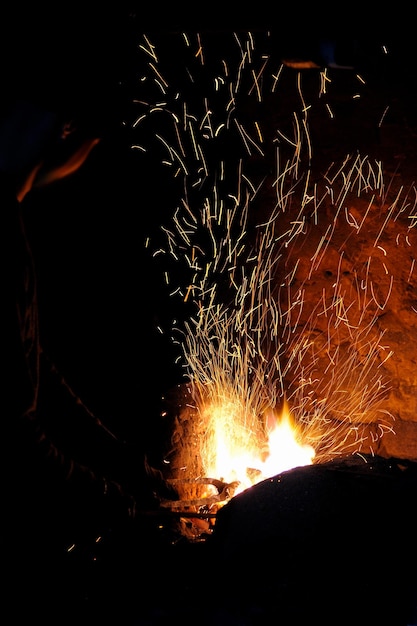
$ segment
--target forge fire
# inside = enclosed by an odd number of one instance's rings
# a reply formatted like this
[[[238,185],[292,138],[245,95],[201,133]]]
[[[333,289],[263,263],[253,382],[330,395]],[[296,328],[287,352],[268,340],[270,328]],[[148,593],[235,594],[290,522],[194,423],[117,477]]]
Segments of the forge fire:
[[[233,33],[233,47],[221,37],[215,42],[198,35],[176,34],[171,42],[143,36],[140,48],[143,59],[140,93],[131,123],[136,140],[132,148],[153,160],[156,175],[171,189],[164,222],[147,234],[145,245],[177,313],[158,329],[178,350],[177,366],[183,371],[184,384],[167,409],[171,436],[161,467],[179,491],[181,501],[192,502],[213,494],[213,480],[233,486],[227,497],[285,469],[313,463],[317,464],[355,453],[374,454],[386,433],[395,434],[392,388],[393,358],[388,322],[391,299],[405,282],[409,291],[416,288],[416,188],[398,186],[393,178],[387,180],[383,162],[356,149],[329,155],[323,148],[327,138],[316,136],[315,121],[327,119],[330,133],[334,123],[332,84],[338,71],[276,59],[265,34]],[[352,73],[349,106],[356,107],[366,92],[366,76]],[[404,302],[404,315],[414,319],[417,311],[411,299]],[[377,124],[382,125],[387,114],[385,107]],[[218,503],[218,489],[214,489],[214,500]]]

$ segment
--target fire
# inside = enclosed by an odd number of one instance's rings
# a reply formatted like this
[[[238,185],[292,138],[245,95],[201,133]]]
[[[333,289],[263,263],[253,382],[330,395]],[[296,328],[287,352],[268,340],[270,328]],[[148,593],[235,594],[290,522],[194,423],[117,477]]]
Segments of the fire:
[[[302,434],[295,422],[285,401],[281,416],[277,418],[273,414],[274,422],[269,433],[268,443],[269,445],[269,454],[263,465],[263,474],[266,476],[271,476],[296,467],[312,464],[315,456],[315,450],[311,445],[302,443]]]
[[[166,179],[172,192],[165,215],[172,217],[145,240],[147,248],[153,240],[154,257],[163,260],[165,285],[180,309],[161,331],[179,348],[178,359],[189,391],[181,415],[175,415],[168,468],[183,507],[216,507],[229,485],[239,484],[233,495],[269,477],[299,466],[328,461],[338,456],[363,451],[374,453],[378,440],[387,432],[393,432],[394,417],[385,407],[390,391],[390,374],[385,365],[392,355],[383,320],[400,270],[387,258],[383,243],[385,229],[406,226],[396,239],[411,248],[410,235],[416,224],[417,193],[385,185],[383,163],[358,154],[335,154],[330,164],[317,162],[309,122],[331,110],[331,82],[324,71],[317,75],[320,92],[314,95],[311,82],[303,94],[304,74],[282,65],[277,72],[273,54],[266,54],[262,37],[259,51],[252,33],[233,35],[232,49],[225,40],[226,57],[221,60],[221,41],[203,55],[200,37],[182,38],[161,46],[162,55],[168,53],[168,65],[161,64],[156,45],[144,37],[145,68],[133,126],[138,134],[133,148],[161,162],[161,182]],[[219,492],[207,503],[200,493],[211,481]],[[266,126],[252,116],[264,113],[269,118]],[[411,255],[407,271],[410,280],[416,260]],[[172,63],[175,52],[180,52],[180,63]]]
[[[202,461],[208,476],[213,476],[227,483],[237,482],[239,485],[234,494],[235,495],[268,477],[293,468],[313,463],[315,452],[313,447],[302,442],[302,434],[291,414],[286,401],[279,416],[272,408],[266,416],[264,429],[250,433],[238,420],[232,406],[217,406],[206,411],[209,426],[207,430],[206,444],[202,446]]]

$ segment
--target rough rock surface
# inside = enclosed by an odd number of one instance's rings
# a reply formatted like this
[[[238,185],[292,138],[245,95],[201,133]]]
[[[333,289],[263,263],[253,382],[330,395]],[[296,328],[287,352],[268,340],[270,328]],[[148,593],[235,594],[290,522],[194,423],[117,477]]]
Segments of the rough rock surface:
[[[332,348],[339,347],[335,367],[331,355],[319,359],[316,374],[320,381],[331,366],[337,377],[337,369],[343,368],[353,344],[358,340],[358,350],[363,355],[349,365],[356,370],[345,390],[356,395],[379,378],[382,385],[377,411],[368,413],[372,422],[382,424],[383,432],[370,436],[364,444],[364,450],[387,456],[417,460],[417,381],[415,372],[417,347],[416,194],[417,120],[407,95],[393,87],[391,93],[382,80],[376,82],[364,93],[360,105],[350,98],[354,76],[340,72],[336,78],[338,82],[337,95],[332,104],[338,111],[333,127],[318,117],[311,117],[311,134],[317,153],[317,171],[333,158],[342,162],[342,150],[346,149],[363,160],[362,170],[365,180],[371,169],[377,177],[379,172],[383,181],[380,195],[365,190],[366,182],[362,180],[362,190],[342,184],[346,193],[342,202],[328,203],[317,221],[309,220],[303,239],[299,239],[290,254],[299,259],[291,287],[293,294],[299,289],[304,289],[304,307],[299,325],[304,327],[304,333],[313,335],[316,343],[333,343]],[[370,359],[370,345],[378,346],[379,355],[358,388],[356,382],[366,366],[364,359]],[[316,308],[324,293],[327,297],[326,305],[340,322],[329,321],[324,306]],[[311,260],[324,239],[326,250],[313,268]],[[331,298],[337,296],[344,308],[338,312],[330,303]],[[368,325],[366,338],[358,336],[356,328],[364,329]],[[385,105],[388,111],[382,122],[379,117]],[[363,352],[368,341],[368,355]],[[337,339],[334,333],[337,324]]]
[[[324,461],[352,451],[417,461],[417,381],[415,373],[417,348],[417,191],[417,117],[411,103],[414,98],[380,76],[363,88],[355,71],[336,70],[328,73],[330,86],[327,95],[319,95],[320,70],[312,68],[300,71],[288,65],[280,77],[280,87],[285,99],[271,95],[265,98],[259,110],[247,109],[248,126],[258,116],[266,129],[286,129],[291,133],[288,111],[296,111],[301,120],[300,91],[303,95],[302,106],[312,106],[306,120],[308,132],[300,144],[299,174],[285,209],[278,212],[274,232],[281,244],[276,251],[282,256],[273,279],[284,320],[285,355],[298,355],[284,376],[290,408],[299,406],[313,414],[324,409],[326,429],[333,422],[326,439],[313,441],[318,460]],[[254,157],[250,165],[253,172],[268,172],[255,206],[255,222],[271,215],[285,193],[274,183],[277,177],[275,148],[266,142],[263,157]],[[300,211],[301,194],[316,198]],[[310,160],[305,158],[307,135],[311,154]],[[310,178],[306,192],[304,187],[307,171]],[[356,90],[362,91],[355,99]]]

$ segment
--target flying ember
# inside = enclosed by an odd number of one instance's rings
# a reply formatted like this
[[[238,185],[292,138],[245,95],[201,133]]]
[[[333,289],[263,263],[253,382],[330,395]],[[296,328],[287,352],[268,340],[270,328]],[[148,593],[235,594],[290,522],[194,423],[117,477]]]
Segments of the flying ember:
[[[162,331],[178,349],[178,364],[184,374],[184,395],[172,422],[172,436],[165,460],[172,480],[195,483],[181,494],[190,501],[202,495],[194,490],[201,476],[234,485],[234,493],[290,468],[369,449],[392,427],[393,416],[381,406],[389,391],[389,377],[383,367],[393,353],[384,341],[383,313],[394,287],[397,267],[384,257],[383,238],[387,224],[398,229],[398,243],[408,247],[415,223],[416,193],[399,190],[391,201],[380,162],[356,153],[344,155],[324,167],[322,160],[316,165],[309,119],[315,114],[335,117],[331,109],[331,79],[326,69],[315,71],[317,90],[309,79],[307,94],[302,90],[303,73],[276,60],[264,38],[242,33],[233,35],[234,51],[223,58],[221,36],[214,49],[204,45],[204,36],[177,34],[171,44],[151,42],[145,35],[140,48],[145,57],[141,90],[149,96],[135,102],[138,110],[133,125],[137,133],[136,149],[155,162],[155,173],[170,192],[164,221],[146,239],[155,261],[161,263],[163,279],[177,312]],[[359,76],[351,97],[355,99],[366,81]],[[265,115],[274,134],[266,136]],[[362,236],[365,229],[371,242],[368,246]]]

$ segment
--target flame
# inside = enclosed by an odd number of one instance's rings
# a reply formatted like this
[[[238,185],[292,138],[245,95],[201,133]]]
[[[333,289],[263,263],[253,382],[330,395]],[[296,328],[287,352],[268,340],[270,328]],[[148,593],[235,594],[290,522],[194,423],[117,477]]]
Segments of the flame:
[[[154,255],[179,264],[179,271],[168,263],[164,276],[172,296],[187,304],[186,316],[171,327],[172,339],[182,348],[179,356],[192,392],[179,420],[175,415],[171,469],[182,505],[198,506],[208,478],[239,486],[234,495],[264,479],[299,466],[327,461],[338,455],[374,449],[376,440],[391,430],[392,415],[380,405],[390,397],[390,379],[382,367],[393,351],[382,340],[386,330],[380,326],[381,311],[385,311],[396,281],[386,258],[383,262],[385,281],[380,293],[381,241],[387,223],[409,207],[406,241],[415,222],[415,188],[400,201],[400,193],[391,201],[391,184],[385,185],[382,162],[359,154],[337,154],[323,174],[312,166],[313,147],[309,119],[315,119],[315,106],[306,106],[299,71],[295,82],[281,81],[281,69],[270,68],[263,38],[259,57],[252,32],[238,36],[238,55],[206,64],[200,81],[189,81],[189,66],[199,71],[194,58],[209,58],[214,50],[202,55],[201,40],[186,40],[188,63],[182,64],[183,47],[171,86],[166,81],[159,57],[156,71],[156,47],[145,37],[141,49],[146,55],[145,79],[151,92],[138,98],[133,125],[139,134],[133,146],[160,158],[165,170],[181,182],[170,203],[176,207],[169,224],[162,224],[163,242],[154,241]],[[251,112],[278,110],[295,88],[297,108],[275,119],[272,136],[251,117]],[[363,231],[369,228],[374,240],[373,252],[363,244]],[[293,413],[284,402],[281,416],[272,408],[287,396]],[[169,52],[167,78],[177,46],[163,46]],[[253,107],[244,96],[256,93],[260,106]],[[211,75],[211,68],[223,66],[221,77]],[[206,86],[204,102],[199,102],[200,85]],[[323,79],[318,96],[327,93]]]
[[[269,417],[269,423],[271,419],[275,419],[269,432],[269,455],[263,465],[263,472],[265,476],[271,476],[296,467],[312,464],[315,456],[315,451],[313,447],[307,444],[302,444],[302,433],[292,417],[287,403],[285,401],[281,416],[276,418],[272,411]]]
[[[204,446],[201,451],[203,463],[209,476],[214,476],[227,483],[238,482],[240,486],[235,490],[235,495],[267,478],[293,468],[314,463],[315,452],[312,446],[302,443],[302,433],[292,416],[286,401],[279,416],[272,408],[265,416],[265,428],[256,432],[247,430],[235,417],[234,407],[229,405],[212,407],[205,411],[209,415]]]

